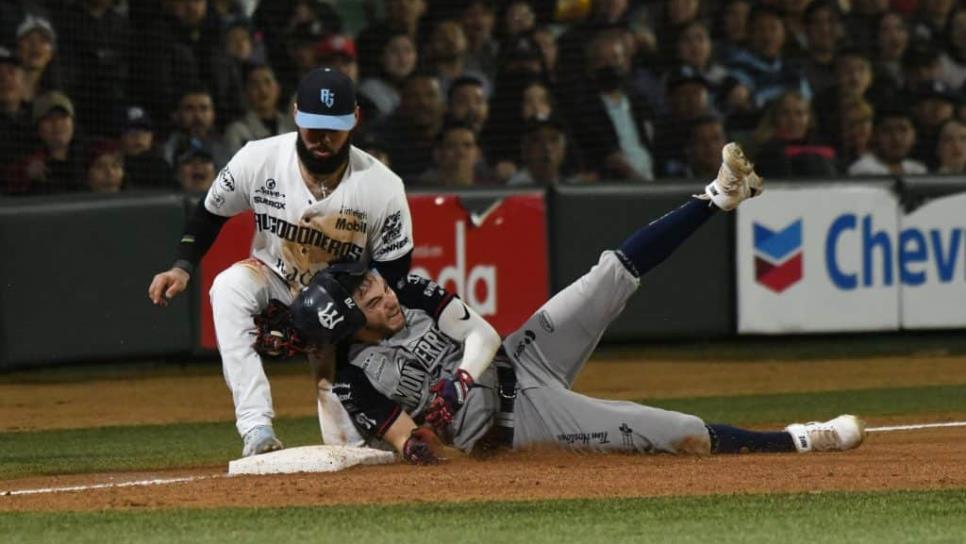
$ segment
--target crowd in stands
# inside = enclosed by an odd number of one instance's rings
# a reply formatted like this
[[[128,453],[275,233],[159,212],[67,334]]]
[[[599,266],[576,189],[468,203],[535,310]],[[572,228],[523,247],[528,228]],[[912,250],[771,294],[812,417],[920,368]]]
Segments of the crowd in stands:
[[[764,177],[791,179],[873,175],[966,174],[966,2],[945,0],[358,0],[367,17],[358,33],[348,33],[343,1],[307,0],[3,0],[0,9],[0,195],[141,189],[203,191],[235,152],[249,141],[296,130],[291,116],[293,95],[300,77],[317,66],[335,66],[356,81],[362,117],[352,141],[389,165],[410,186],[512,186],[623,181],[640,184],[675,178],[714,177],[725,141],[741,141]]]

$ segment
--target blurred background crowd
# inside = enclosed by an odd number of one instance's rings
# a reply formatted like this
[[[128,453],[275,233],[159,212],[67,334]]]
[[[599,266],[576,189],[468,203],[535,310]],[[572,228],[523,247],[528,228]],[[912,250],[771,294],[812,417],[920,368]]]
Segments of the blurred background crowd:
[[[765,177],[792,179],[901,174],[962,174],[966,169],[966,3],[947,0],[241,0],[0,0],[0,196],[76,191],[113,192],[134,189],[205,191],[219,169],[248,141],[294,130],[291,99],[301,75],[320,65],[338,67],[357,82],[362,118],[353,142],[385,162],[411,186],[515,186],[620,181],[651,184],[665,179],[714,177],[725,141],[741,141]]]

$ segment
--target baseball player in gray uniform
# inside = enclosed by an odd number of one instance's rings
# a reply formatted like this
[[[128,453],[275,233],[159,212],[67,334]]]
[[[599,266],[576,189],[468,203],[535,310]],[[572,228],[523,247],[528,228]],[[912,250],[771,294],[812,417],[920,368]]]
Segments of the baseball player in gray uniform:
[[[254,317],[270,306],[272,298],[288,304],[316,273],[334,261],[367,260],[387,278],[402,278],[408,273],[413,245],[410,211],[401,179],[371,155],[351,145],[351,134],[360,117],[351,78],[331,68],[319,68],[306,75],[299,84],[294,119],[299,131],[247,143],[218,175],[204,199],[189,220],[177,249],[177,259],[172,268],[155,276],[149,286],[149,298],[160,306],[185,289],[190,276],[228,218],[248,210],[254,211],[256,229],[251,257],[234,264],[215,278],[210,293],[216,335],[225,378],[235,405],[236,427],[244,442],[243,455],[252,455],[282,448],[272,426],[274,411],[269,383],[262,365],[262,356],[280,354],[273,337],[256,337]],[[324,441],[330,445],[362,442],[330,388],[335,363],[318,350],[309,354],[317,375],[319,420]],[[261,344],[260,354],[252,345],[256,338]]]
[[[707,424],[696,416],[627,402],[596,399],[569,390],[609,323],[619,314],[645,274],[664,259],[713,214],[734,209],[742,200],[761,194],[762,182],[735,143],[727,145],[718,177],[706,187],[705,192],[632,234],[618,249],[604,252],[594,268],[549,300],[522,327],[503,340],[475,311],[435,283],[413,275],[393,287],[378,273],[357,265],[336,266],[319,274],[290,306],[293,326],[306,342],[322,344],[341,340],[339,367],[333,389],[363,436],[388,442],[408,461],[419,464],[436,462],[433,434],[467,453],[495,443],[515,448],[550,443],[578,449],[707,454],[715,453],[849,450],[864,439],[864,425],[856,416],[846,415],[824,422],[791,425],[778,432],[756,432],[718,424]]]

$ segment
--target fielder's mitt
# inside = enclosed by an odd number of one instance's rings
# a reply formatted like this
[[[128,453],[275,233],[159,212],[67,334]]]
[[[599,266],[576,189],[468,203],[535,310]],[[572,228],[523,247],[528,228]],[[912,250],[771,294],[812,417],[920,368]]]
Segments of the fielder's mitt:
[[[262,312],[254,317],[257,336],[254,345],[255,351],[264,357],[275,359],[290,358],[306,350],[306,345],[294,327],[292,317],[288,307],[278,299],[272,299]]]

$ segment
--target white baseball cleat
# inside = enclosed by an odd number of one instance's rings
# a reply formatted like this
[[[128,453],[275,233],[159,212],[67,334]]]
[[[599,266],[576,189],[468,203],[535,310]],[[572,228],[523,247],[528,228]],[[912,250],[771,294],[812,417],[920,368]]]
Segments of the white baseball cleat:
[[[842,415],[826,422],[811,422],[803,424],[792,424],[786,427],[785,431],[791,434],[797,451],[803,453],[817,451],[843,451],[858,447],[863,441],[865,437],[865,422],[853,415]]]
[[[283,449],[283,445],[275,435],[273,428],[267,425],[262,425],[252,429],[245,434],[243,439],[244,443],[244,447],[242,453],[243,457],[247,457]]]
[[[736,208],[741,201],[760,195],[763,191],[763,179],[755,173],[754,168],[739,145],[731,141],[722,148],[722,164],[716,179],[706,186],[704,195],[694,195],[699,198],[713,202],[715,206],[725,211],[730,211]]]

